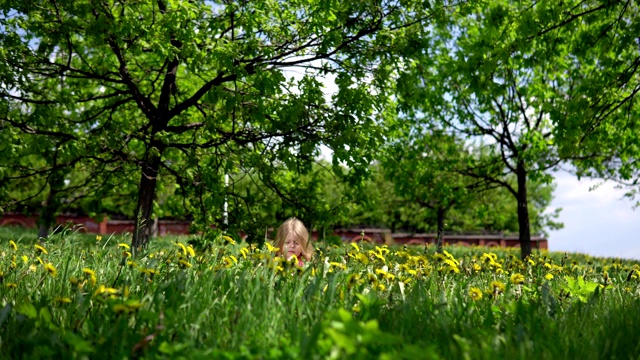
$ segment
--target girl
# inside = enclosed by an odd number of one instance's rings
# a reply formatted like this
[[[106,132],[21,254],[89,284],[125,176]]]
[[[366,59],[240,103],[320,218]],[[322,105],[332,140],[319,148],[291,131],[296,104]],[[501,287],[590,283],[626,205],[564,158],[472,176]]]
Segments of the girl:
[[[309,234],[306,228],[302,222],[294,217],[287,220],[278,228],[274,244],[274,246],[280,249],[277,253],[278,256],[284,256],[288,260],[295,255],[298,260],[298,265],[303,266],[305,261],[311,261],[313,254],[313,247],[310,243],[309,238]]]

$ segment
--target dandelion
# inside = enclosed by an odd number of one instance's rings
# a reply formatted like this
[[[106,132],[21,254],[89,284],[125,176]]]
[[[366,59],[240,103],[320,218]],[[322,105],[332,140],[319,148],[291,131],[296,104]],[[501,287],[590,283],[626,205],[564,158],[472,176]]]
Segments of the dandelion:
[[[147,275],[152,276],[156,274],[158,272],[155,269],[151,268],[144,268],[146,269],[141,269],[140,272]]]
[[[118,292],[118,290],[114,288],[107,287],[104,285],[100,285],[93,295],[94,297],[100,295],[106,294],[110,295],[117,294]]]
[[[476,263],[474,263],[472,267],[475,272],[480,272],[482,269],[481,265],[480,265]]]
[[[82,272],[87,275],[91,276],[95,276],[95,272],[92,270],[88,268],[83,268]]]
[[[369,263],[369,259],[366,255],[362,253],[358,253],[356,256],[356,258],[358,261],[364,265],[366,265]]]
[[[513,284],[520,284],[524,283],[525,279],[524,275],[517,273],[515,273],[511,275],[510,280]]]
[[[128,244],[124,243],[120,243],[119,242],[118,247],[122,248],[126,250],[129,250],[130,248],[130,246]]]
[[[65,303],[67,304],[72,302],[73,301],[69,298],[65,297],[56,297],[54,300],[54,302],[59,303]]]
[[[535,261],[534,261],[530,258],[528,258],[527,261],[531,266],[535,266],[536,265]]]
[[[124,304],[115,304],[112,306],[112,310],[117,314],[127,313],[129,312],[129,308]]]
[[[357,243],[353,242],[350,243],[353,248],[354,248],[356,252],[360,252],[360,249]]]
[[[350,275],[347,280],[347,286],[350,290],[354,285],[357,285],[358,284],[360,279],[360,275],[356,273],[354,273]]]
[[[248,254],[249,254],[249,249],[246,247],[244,247],[240,249],[240,252],[243,258],[246,259]]]
[[[475,301],[481,300],[483,296],[482,290],[476,287],[471,287],[469,290],[468,294],[471,299]]]
[[[18,249],[18,247],[16,243],[12,240],[10,240],[9,243],[11,248],[15,251],[19,250]]]
[[[52,263],[48,263],[45,265],[44,266],[46,270],[50,275],[54,277],[57,275],[57,271],[53,264]]]
[[[547,280],[552,280],[554,276],[552,275],[554,274],[548,273],[543,277]]]
[[[96,237],[96,242],[100,242],[102,240],[102,236],[98,235]]]
[[[189,245],[186,249],[189,256],[191,257],[195,257],[195,251],[193,247],[191,246],[193,245]]]
[[[26,255],[24,255],[20,258],[22,259],[24,264],[28,263],[29,259]]]
[[[265,246],[266,245],[269,252],[274,253],[278,252],[280,249],[271,245],[269,242],[265,242]]]
[[[187,255],[187,249],[185,245],[179,242],[176,242],[175,245],[179,247],[182,251],[184,255]]]
[[[48,254],[47,250],[42,246],[37,244],[34,245],[37,254],[42,254],[40,253]]]
[[[5,284],[6,287],[10,289],[13,288],[13,289],[17,288],[17,283],[11,282],[9,282]]]
[[[234,261],[231,257],[225,256],[222,259],[223,263],[225,268],[229,268],[233,266],[234,265]],[[236,262],[237,264],[237,259]]]
[[[505,289],[505,284],[501,283],[503,282],[496,281],[492,281],[490,284],[491,293],[496,294],[503,293]]]
[[[381,292],[384,292],[386,289],[385,285],[381,283],[379,283],[375,285],[375,289]]]
[[[223,234],[222,239],[229,244],[234,245],[237,243],[233,240],[234,239],[226,235],[224,235]]]
[[[192,266],[192,264],[185,260],[181,259],[180,261],[179,259],[179,264],[180,264],[182,268],[191,268]]]
[[[37,269],[36,265],[32,264],[29,267],[29,271],[31,272],[35,272]]]

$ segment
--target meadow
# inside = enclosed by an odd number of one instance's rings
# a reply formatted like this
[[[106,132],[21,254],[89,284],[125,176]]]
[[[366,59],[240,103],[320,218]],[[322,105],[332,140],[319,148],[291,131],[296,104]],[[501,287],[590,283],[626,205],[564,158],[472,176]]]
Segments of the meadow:
[[[266,244],[260,248],[220,234],[206,239],[191,237],[166,237],[153,240],[149,247],[133,256],[127,236],[104,237],[63,231],[39,243],[32,232],[13,229],[0,229],[0,358],[103,358],[342,359],[346,358],[415,359],[637,359],[640,355],[640,264],[636,261],[594,258],[585,255],[538,252],[521,262],[518,250],[472,247],[448,247],[440,254],[432,247],[381,246],[367,243],[334,245],[315,243],[315,260],[301,267],[274,256],[275,248]]]

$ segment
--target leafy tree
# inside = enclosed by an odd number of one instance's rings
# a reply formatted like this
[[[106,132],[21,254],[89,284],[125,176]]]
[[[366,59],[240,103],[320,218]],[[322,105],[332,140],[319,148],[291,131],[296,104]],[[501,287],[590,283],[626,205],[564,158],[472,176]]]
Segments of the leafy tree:
[[[441,129],[433,128],[421,129],[419,120],[415,127],[405,130],[405,134],[395,141],[390,147],[384,166],[386,175],[395,185],[397,192],[406,199],[415,201],[419,206],[427,208],[435,214],[437,226],[437,245],[438,251],[442,251],[442,238],[444,231],[446,214],[454,207],[468,207],[473,200],[473,196],[477,193],[487,190],[489,185],[485,181],[472,179],[460,174],[460,167],[466,165],[465,157],[470,155],[465,148],[464,143]]]
[[[474,6],[470,5],[447,27],[434,29],[430,47],[424,50],[423,59],[410,65],[401,82],[403,108],[409,113],[419,111],[470,140],[479,151],[475,158],[470,158],[463,171],[465,175],[484,180],[503,187],[510,192],[517,203],[521,255],[525,259],[531,252],[531,218],[529,212],[529,183],[533,181],[547,183],[553,181],[548,171],[565,159],[559,152],[554,140],[554,125],[550,120],[550,114],[555,105],[554,98],[546,96],[558,85],[553,80],[566,69],[561,60],[561,45],[548,44],[537,38],[532,38],[526,46],[514,46],[519,38],[518,26],[522,20],[521,13],[528,5],[504,1],[493,1]],[[509,180],[515,177],[515,184]]]
[[[39,133],[55,130],[49,137],[62,138],[74,137],[68,148],[68,158],[95,157],[106,163],[115,160],[135,166],[139,181],[135,211],[138,219],[132,242],[135,248],[146,244],[159,182],[165,177],[172,177],[182,193],[188,210],[220,209],[224,198],[223,174],[239,166],[259,169],[263,157],[274,158],[304,174],[321,143],[333,149],[336,165],[343,160],[353,171],[349,174],[358,178],[371,159],[371,153],[381,141],[379,125],[373,118],[384,112],[396,58],[394,52],[411,47],[417,29],[423,29],[430,18],[445,16],[439,1],[423,9],[421,1],[366,1],[350,2],[309,0],[289,2],[269,0],[216,3],[201,1],[107,2],[19,0],[0,4],[2,35],[2,83],[0,93],[11,105],[10,124],[19,130],[28,127]],[[315,74],[308,73],[300,81],[287,81],[283,70],[297,68],[335,74],[339,90],[328,105]],[[37,105],[53,105],[64,110],[35,122],[31,117]],[[221,190],[202,196],[206,189],[216,186]],[[204,213],[198,220],[210,220]]]

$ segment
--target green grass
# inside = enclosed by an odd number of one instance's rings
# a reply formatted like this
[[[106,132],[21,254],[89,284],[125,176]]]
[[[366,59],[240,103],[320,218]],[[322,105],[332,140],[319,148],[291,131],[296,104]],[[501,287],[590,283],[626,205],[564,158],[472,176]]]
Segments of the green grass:
[[[640,352],[640,274],[638,262],[542,252],[523,264],[514,250],[476,248],[447,248],[451,255],[434,255],[431,249],[416,247],[383,249],[373,246],[357,249],[351,246],[318,249],[315,260],[302,269],[276,258],[265,249],[248,248],[246,244],[230,244],[220,237],[207,250],[184,248],[174,242],[188,243],[193,237],[158,238],[135,259],[126,257],[128,237],[115,236],[97,241],[95,236],[70,232],[56,235],[43,244],[48,254],[37,253],[34,235],[0,228],[0,271],[2,275],[0,314],[0,357],[9,358],[389,358],[555,359],[560,358],[600,359],[604,358],[637,359]],[[482,298],[473,300],[468,293],[472,287],[482,290]],[[515,273],[523,275],[524,282],[518,285],[510,280]],[[55,276],[47,271],[47,263],[56,268]],[[11,238],[17,243],[17,251],[8,243]],[[91,271],[95,272],[95,284],[91,280]],[[496,255],[482,255],[494,250]]]

